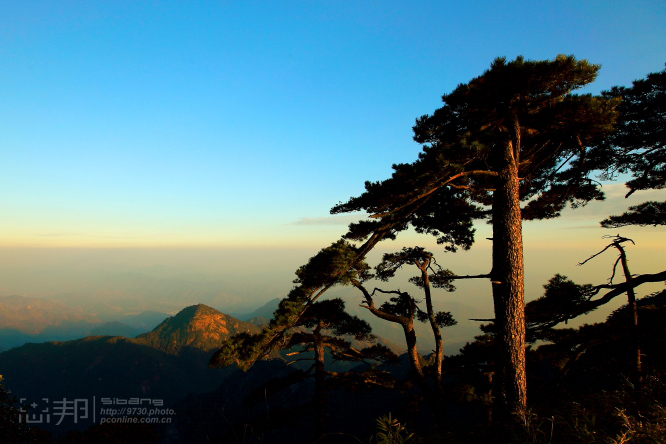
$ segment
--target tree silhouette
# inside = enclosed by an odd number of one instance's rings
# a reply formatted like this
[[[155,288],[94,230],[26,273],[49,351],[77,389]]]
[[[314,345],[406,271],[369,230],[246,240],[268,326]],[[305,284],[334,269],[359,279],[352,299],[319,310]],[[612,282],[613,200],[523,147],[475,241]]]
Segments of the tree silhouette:
[[[627,382],[625,374],[634,372],[635,361],[625,357],[634,353],[632,326],[633,311],[627,303],[611,313],[603,323],[586,324],[576,329],[568,328],[551,330],[545,339],[549,342],[541,346],[536,350],[541,359],[547,359],[559,368],[557,380],[549,381],[551,386],[557,385],[557,390],[564,389],[560,384],[564,384],[576,392],[591,392],[611,389]],[[650,369],[657,378],[664,370],[664,327],[663,318],[666,306],[665,301],[666,294],[663,290],[637,300],[637,306],[641,324],[642,340],[642,351],[646,370]],[[621,404],[614,407],[625,408]]]
[[[273,318],[260,334],[253,335],[245,333],[235,335],[227,340],[211,359],[211,365],[225,366],[236,363],[240,369],[247,370],[259,359],[267,357],[273,350],[281,349],[287,339],[287,334],[295,328],[310,307],[329,289],[336,285],[349,285],[352,278],[356,278],[365,271],[354,266],[359,262],[357,249],[344,240],[340,240],[321,250],[304,265],[296,271],[297,278],[293,281],[296,285],[289,293],[287,297],[281,300]]]
[[[641,355],[640,338],[635,290],[631,285],[633,278],[628,266],[628,261],[625,249],[622,244],[628,242],[634,244],[633,240],[616,235],[618,236],[603,236],[606,238],[613,238],[612,242],[602,250],[579,264],[582,265],[612,247],[619,251],[618,258],[613,267],[613,271],[608,283],[612,283],[618,264],[620,264],[624,273],[625,281],[628,285],[626,292],[628,300],[628,306],[631,312],[631,317],[630,321],[633,344],[633,356],[635,380],[639,385],[642,381],[642,374]]]
[[[416,333],[414,327],[414,322],[417,311],[416,301],[408,293],[399,291],[384,291],[376,288],[371,294],[360,281],[354,281],[354,285],[364,294],[364,307],[368,309],[372,314],[387,321],[399,324],[403,329],[405,337],[409,362],[415,375],[416,381],[419,385],[423,393],[428,393],[428,386],[426,382],[417,345]],[[374,296],[376,292],[395,294],[389,301],[384,303],[379,307],[375,306]]]
[[[524,412],[526,406],[524,295],[524,269],[522,249],[522,219],[556,218],[567,203],[576,207],[603,196],[596,183],[588,178],[587,148],[609,132],[615,119],[616,100],[588,95],[572,95],[573,91],[593,81],[600,66],[577,60],[572,56],[559,56],[553,61],[527,61],[520,57],[511,62],[498,58],[485,73],[442,97],[445,106],[417,120],[414,128],[415,140],[425,146],[414,164],[394,165],[394,175],[386,181],[366,184],[365,193],[333,208],[332,213],[366,210],[377,220],[351,225],[349,238],[360,239],[379,235],[390,237],[411,225],[419,231],[432,234],[452,252],[458,247],[469,248],[473,240],[472,219],[489,217],[493,227],[493,267],[487,275],[475,276],[489,278],[492,283],[498,350],[496,405],[500,419],[507,419],[509,411]],[[520,208],[520,201],[528,201],[524,208]]]
[[[343,339],[345,335],[350,336],[359,341],[369,342],[375,340],[368,323],[346,313],[344,309],[344,302],[340,298],[321,301],[311,304],[300,318],[296,325],[297,329],[285,336],[285,341],[282,346],[285,350],[294,350],[287,356],[293,356],[314,352],[314,358],[305,358],[314,360],[314,364],[308,372],[314,371],[315,385],[315,434],[317,438],[323,436],[325,429],[325,381],[327,374],[325,366],[325,353],[327,349],[335,360],[387,362],[398,358],[384,346],[376,345],[360,350],[354,349],[350,341]]]
[[[607,177],[613,177],[620,173],[631,173],[633,178],[626,183],[629,190],[625,198],[639,190],[662,189],[666,186],[666,70],[648,74],[645,79],[635,80],[630,88],[617,86],[603,93],[607,97],[622,98],[618,108],[620,115],[617,125],[617,131],[607,140],[596,148],[595,158],[598,163],[597,168],[603,169]],[[616,228],[628,225],[666,225],[666,202],[646,202],[642,204],[630,207],[628,212],[618,216],[611,216],[600,223],[604,228]]]
[[[631,362],[633,362],[633,381],[639,385],[642,381],[643,373],[641,359],[641,345],[638,318],[638,303],[634,289],[644,283],[666,281],[666,270],[656,274],[636,275],[631,274],[624,244],[629,242],[633,244],[633,240],[616,235],[603,237],[613,241],[607,246],[577,265],[583,265],[613,247],[619,252],[618,257],[613,266],[611,276],[608,280],[608,284],[593,286],[589,284],[583,285],[578,285],[564,276],[556,275],[544,286],[545,290],[544,296],[526,304],[527,328],[531,342],[541,339],[549,340],[553,338],[554,333],[551,329],[558,324],[587,313],[609,302],[614,298],[624,293],[627,295],[627,311],[631,314],[627,319],[628,328],[631,333],[633,348]],[[617,271],[618,264],[623,268],[624,282],[620,284],[613,284]],[[612,289],[601,297],[595,298],[602,289]]]
[[[658,273],[637,275],[633,275],[631,281],[614,284],[603,284],[594,286],[590,284],[579,285],[570,280],[566,276],[556,275],[545,285],[546,291],[544,296],[529,302],[525,308],[527,320],[527,329],[534,339],[541,339],[544,334],[548,335],[548,330],[562,323],[592,311],[606,304],[618,296],[624,294],[631,288],[635,288],[643,284],[666,281],[666,270]],[[610,290],[600,296],[601,290]]]
[[[657,273],[637,275],[632,275],[631,282],[601,284],[594,286],[589,284],[581,285],[576,284],[565,276],[557,275],[548,282],[546,295],[528,303],[525,308],[527,317],[527,329],[531,334],[542,335],[545,331],[554,327],[561,323],[592,311],[606,304],[618,296],[624,294],[631,288],[635,288],[645,283],[666,282],[666,270]],[[608,290],[604,294],[602,290]]]
[[[435,385],[440,391],[442,380],[442,365],[443,353],[441,328],[457,324],[450,312],[434,312],[431,287],[443,288],[450,292],[456,290],[449,279],[454,274],[449,270],[444,270],[436,262],[433,254],[420,247],[403,248],[399,253],[384,254],[382,261],[376,268],[376,277],[383,281],[387,281],[394,276],[397,271],[406,265],[414,265],[419,271],[419,275],[413,277],[408,280],[423,290],[426,310],[419,309],[415,304],[417,319],[422,322],[429,322],[435,342],[435,354],[434,358],[435,376]]]
[[[617,216],[612,216],[599,222],[603,228],[619,228],[632,225],[646,226],[650,225],[654,226],[661,225],[666,225],[666,202],[647,201],[641,204],[629,207],[629,211]]]
[[[325,350],[329,351],[334,359],[377,363],[394,361],[398,358],[386,347],[377,344],[357,351],[343,336],[353,336],[356,340],[365,341],[375,340],[368,323],[346,313],[342,299],[319,300],[324,291],[336,284],[350,284],[352,279],[361,277],[366,272],[364,266],[351,267],[357,252],[350,244],[341,240],[322,250],[296,271],[295,286],[286,298],[281,301],[268,326],[259,334],[240,333],[226,340],[210,360],[210,366],[219,367],[234,364],[246,371],[259,359],[277,350],[290,350],[289,356],[300,355],[307,352],[314,352],[314,364],[307,373],[314,372],[315,384],[315,436],[322,437],[325,429],[325,379],[328,374],[325,368]],[[287,377],[293,382],[304,379]]]
[[[587,312],[582,309],[590,300],[590,295],[593,291],[593,286],[589,284],[581,285],[575,283],[566,276],[555,274],[544,287],[544,296],[526,303],[525,310],[529,343],[541,339],[547,339],[549,332],[543,333],[556,325],[574,318],[580,315],[588,313],[597,307],[588,307]]]
[[[617,86],[603,93],[605,97],[622,99],[618,106],[619,116],[615,131],[610,138],[598,146],[595,150],[601,152],[595,156],[598,166],[604,169],[607,176],[612,177],[620,173],[630,172],[634,177],[625,184],[629,189],[627,196],[639,190],[660,189],[666,187],[666,69],[662,71],[648,74],[645,79],[634,80],[631,87]]]
[[[2,375],[0,375],[0,442],[5,443],[39,444],[51,442],[50,434],[36,427],[31,427],[26,424],[26,419],[29,407],[21,405],[16,398],[8,391],[4,388]]]

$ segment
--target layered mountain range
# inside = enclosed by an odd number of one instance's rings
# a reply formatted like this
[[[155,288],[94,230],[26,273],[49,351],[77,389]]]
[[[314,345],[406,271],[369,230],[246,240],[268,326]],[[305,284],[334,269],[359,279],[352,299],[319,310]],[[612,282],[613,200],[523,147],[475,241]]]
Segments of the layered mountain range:
[[[258,333],[261,328],[254,323],[242,321],[202,304],[187,307],[175,315],[167,318],[150,331],[131,338],[119,336],[90,336],[73,340],[56,342],[28,343],[0,353],[0,372],[3,376],[5,387],[26,404],[33,404],[35,413],[53,412],[54,402],[87,401],[91,410],[87,418],[80,418],[77,423],[65,422],[60,426],[56,420],[36,424],[56,434],[73,428],[82,430],[92,425],[104,412],[100,403],[102,399],[123,402],[134,399],[140,399],[174,409],[175,419],[169,428],[161,428],[161,434],[185,433],[194,436],[206,427],[219,431],[224,430],[226,426],[209,422],[223,409],[228,420],[243,421],[256,415],[263,407],[245,407],[244,400],[253,390],[277,376],[284,376],[305,366],[287,366],[276,352],[244,374],[234,367],[212,369],[208,365],[211,354],[230,336],[241,332]],[[311,389],[307,383],[280,394],[280,404],[296,406],[309,401]],[[349,369],[350,363],[337,364],[329,362],[329,369],[337,371]],[[399,352],[400,347],[380,338],[380,342]],[[253,321],[262,324],[260,317]]]
[[[24,402],[35,405],[35,413],[54,410],[53,400],[85,400],[93,411],[83,420],[57,427],[54,420],[37,424],[55,433],[71,428],[87,428],[95,420],[99,421],[101,399],[126,400],[141,398],[165,406],[172,406],[189,395],[208,392],[217,388],[232,374],[238,372],[234,367],[215,369],[209,367],[208,362],[212,353],[228,336],[241,332],[259,333],[260,328],[253,324],[238,320],[205,305],[189,306],[174,316],[167,318],[151,331],[132,338],[117,336],[94,336],[59,342],[29,343],[0,353],[0,372],[3,376],[5,387]]]
[[[87,313],[78,308],[66,305],[54,299],[16,296],[2,296],[0,300],[0,350],[7,350],[28,343],[39,343],[53,341],[64,341],[98,335],[121,336],[131,338],[152,329],[166,318],[168,314],[152,311],[148,311],[132,314],[119,315],[118,319],[111,321],[103,319],[96,315]]]
[[[261,330],[256,325],[238,320],[202,304],[185,308],[175,316],[166,319],[154,329],[135,338],[116,336],[91,336],[74,340],[58,342],[31,343],[0,353],[0,369],[8,386],[26,397],[42,397],[46,395],[59,397],[100,396],[127,396],[150,395],[167,397],[174,400],[189,393],[213,388],[220,384],[219,371],[206,367],[211,353],[229,336],[242,331],[256,333]]]

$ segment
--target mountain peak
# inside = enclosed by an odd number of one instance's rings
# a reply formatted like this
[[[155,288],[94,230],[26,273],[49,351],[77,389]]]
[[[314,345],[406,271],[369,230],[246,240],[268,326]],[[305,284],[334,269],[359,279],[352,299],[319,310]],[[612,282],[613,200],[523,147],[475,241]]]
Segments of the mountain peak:
[[[259,328],[249,323],[241,321],[203,304],[199,304],[185,308],[175,315],[166,319],[151,332],[136,337],[148,345],[162,350],[168,353],[177,354],[184,348],[188,347],[208,351],[218,348],[224,340],[233,335],[242,332],[248,332],[255,333],[259,332]]]
[[[211,315],[224,314],[209,306],[200,303],[195,305],[189,306],[181,310],[176,316],[192,316],[190,317]]]
[[[235,319],[208,306],[203,304],[199,304],[187,307],[171,318],[167,319],[161,324],[154,331],[162,327],[169,329],[184,329],[185,331],[198,333],[206,338],[220,339],[222,335],[228,336],[229,332],[227,325],[229,321],[233,322]]]

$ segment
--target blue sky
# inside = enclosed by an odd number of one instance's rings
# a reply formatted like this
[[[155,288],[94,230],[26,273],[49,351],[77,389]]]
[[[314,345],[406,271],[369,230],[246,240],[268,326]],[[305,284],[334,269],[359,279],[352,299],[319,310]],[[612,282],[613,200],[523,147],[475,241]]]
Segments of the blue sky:
[[[661,70],[666,59],[666,5],[663,1],[505,2],[474,1],[452,6],[443,2],[261,1],[138,2],[134,1],[0,1],[0,208],[0,246],[59,246],[94,247],[169,246],[323,246],[342,233],[349,218],[328,218],[329,207],[362,191],[364,181],[389,177],[391,163],[413,161],[420,147],[410,140],[414,118],[437,109],[442,94],[482,73],[495,57],[554,58],[558,53],[572,54],[603,66],[592,93]]]

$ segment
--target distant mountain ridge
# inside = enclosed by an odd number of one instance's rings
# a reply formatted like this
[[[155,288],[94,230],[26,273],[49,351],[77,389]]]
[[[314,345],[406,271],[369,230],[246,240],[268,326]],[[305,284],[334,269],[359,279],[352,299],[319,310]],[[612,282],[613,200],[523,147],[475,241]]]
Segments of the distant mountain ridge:
[[[83,324],[98,325],[104,323],[96,316],[90,315],[77,308],[70,307],[49,299],[33,298],[18,296],[1,296],[0,301],[0,329],[12,329],[27,334],[36,335],[42,332],[49,326],[56,327],[65,324]]]
[[[252,312],[241,317],[238,318],[253,323],[257,325],[266,324],[273,318],[273,314],[277,309],[282,298],[274,298]]]
[[[128,338],[133,338],[145,332],[145,330],[134,327],[121,322],[111,321],[96,327],[87,332],[86,336],[120,336]]]
[[[142,330],[140,333],[149,332],[171,315],[170,314],[154,311],[143,311],[138,313],[126,314],[118,318],[109,319],[112,321],[118,321],[134,328]]]
[[[88,336],[120,336],[131,338],[151,330],[165,319],[169,315],[153,311],[122,315],[115,319],[109,320],[85,313],[81,309],[65,305],[53,299],[45,298],[35,298],[19,296],[0,296],[0,349],[10,349],[28,343],[38,343],[79,339]]]

